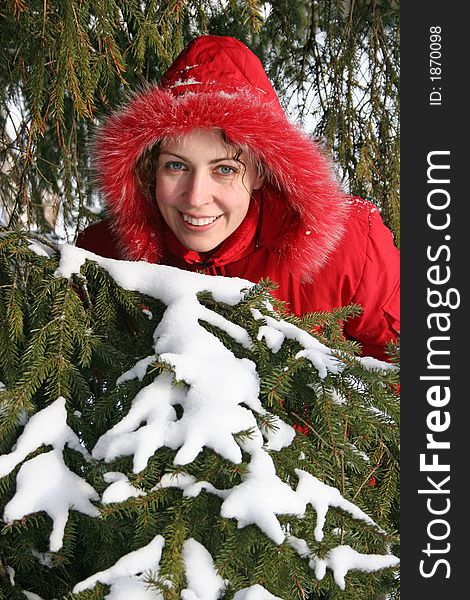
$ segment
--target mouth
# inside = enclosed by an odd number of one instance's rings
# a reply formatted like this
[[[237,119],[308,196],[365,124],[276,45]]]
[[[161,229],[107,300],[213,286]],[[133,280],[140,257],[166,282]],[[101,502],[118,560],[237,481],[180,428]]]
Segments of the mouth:
[[[198,228],[206,227],[214,223],[218,219],[223,215],[203,217],[194,217],[185,213],[181,213],[183,221],[187,224],[194,227],[200,227]]]

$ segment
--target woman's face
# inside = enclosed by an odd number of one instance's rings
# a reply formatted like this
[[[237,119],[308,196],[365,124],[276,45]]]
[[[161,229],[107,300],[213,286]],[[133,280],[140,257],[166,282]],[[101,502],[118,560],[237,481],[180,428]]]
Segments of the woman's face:
[[[247,158],[243,151],[235,161],[236,149],[225,143],[219,131],[199,129],[181,138],[168,139],[161,145],[156,176],[156,201],[164,220],[185,248],[199,252],[208,252],[214,249],[236,230],[247,214],[252,191],[259,188],[263,181],[256,168]]]

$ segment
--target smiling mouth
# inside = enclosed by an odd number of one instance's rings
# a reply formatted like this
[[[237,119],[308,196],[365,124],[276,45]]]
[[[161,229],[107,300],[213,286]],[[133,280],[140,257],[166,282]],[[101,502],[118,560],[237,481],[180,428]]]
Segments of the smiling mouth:
[[[191,225],[200,227],[204,226],[209,225],[216,221],[221,215],[208,217],[204,217],[196,218],[181,212],[183,220]]]

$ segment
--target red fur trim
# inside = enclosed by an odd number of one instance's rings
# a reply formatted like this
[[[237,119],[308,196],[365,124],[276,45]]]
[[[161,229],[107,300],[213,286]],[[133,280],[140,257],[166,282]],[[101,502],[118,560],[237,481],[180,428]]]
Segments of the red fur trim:
[[[197,128],[222,128],[232,142],[248,148],[267,166],[278,192],[267,194],[271,201],[279,203],[274,212],[282,216],[290,213],[293,218],[286,221],[293,224],[281,231],[275,227],[271,232],[263,222],[261,231],[263,243],[282,256],[288,268],[303,277],[309,277],[323,265],[342,236],[348,207],[345,197],[335,179],[329,162],[321,153],[316,144],[281,114],[277,105],[261,101],[253,96],[249,88],[232,94],[214,91],[200,92],[202,85],[196,93],[188,93],[175,97],[170,91],[154,88],[137,96],[124,111],[111,117],[99,134],[97,149],[99,180],[105,194],[114,228],[121,241],[125,257],[158,262],[163,252],[159,231],[161,225],[159,211],[142,196],[137,187],[134,171],[134,165],[142,153],[162,137],[188,133]]]

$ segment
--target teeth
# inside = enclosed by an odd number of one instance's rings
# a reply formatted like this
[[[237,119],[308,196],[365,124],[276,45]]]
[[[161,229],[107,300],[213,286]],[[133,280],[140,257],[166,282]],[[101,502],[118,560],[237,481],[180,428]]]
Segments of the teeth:
[[[218,217],[214,216],[213,217],[195,218],[185,214],[183,214],[183,219],[184,221],[196,226],[202,226],[207,225],[215,221]]]

